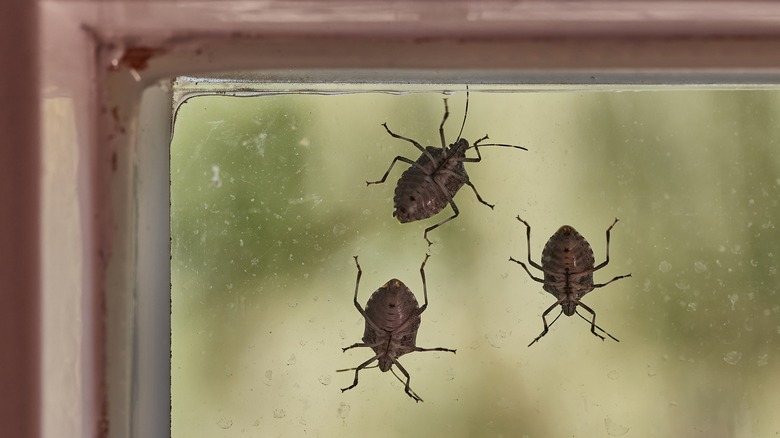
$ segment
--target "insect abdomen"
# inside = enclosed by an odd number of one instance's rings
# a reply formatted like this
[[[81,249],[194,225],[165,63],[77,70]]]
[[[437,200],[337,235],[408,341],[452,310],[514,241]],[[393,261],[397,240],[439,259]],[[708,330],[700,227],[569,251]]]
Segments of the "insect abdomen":
[[[446,207],[450,200],[464,184],[463,179],[455,177],[448,173],[439,171],[441,167],[467,177],[462,162],[445,161],[442,153],[442,149],[428,146],[426,149],[434,159],[433,163],[425,153],[419,157],[416,162],[419,166],[412,166],[403,172],[396,187],[394,197],[394,204],[395,210],[393,214],[402,224],[432,217]],[[441,189],[437,181],[447,189],[449,197]]]
[[[544,270],[544,290],[557,296],[562,292],[570,293],[575,292],[583,294],[593,289],[593,275],[592,271],[595,261],[592,249],[588,241],[572,227],[564,225],[547,242],[542,253],[542,266]],[[569,278],[567,286],[567,274]]]
[[[396,279],[392,279],[372,294],[367,303],[365,311],[371,320],[382,329],[388,332],[394,332],[411,317],[413,319],[410,324],[404,327],[403,333],[416,332],[420,323],[420,317],[417,313],[420,307],[414,295],[404,283]],[[368,324],[366,324],[366,334],[374,329]],[[397,337],[398,333],[393,333]]]

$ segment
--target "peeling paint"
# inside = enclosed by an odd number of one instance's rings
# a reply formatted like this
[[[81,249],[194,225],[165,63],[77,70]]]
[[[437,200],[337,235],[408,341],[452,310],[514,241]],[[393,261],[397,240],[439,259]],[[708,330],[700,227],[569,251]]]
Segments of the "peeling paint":
[[[167,52],[165,49],[139,46],[140,47],[131,47],[125,50],[120,59],[118,64],[127,66],[128,68],[139,71],[140,70],[145,70],[148,66],[149,59]]]

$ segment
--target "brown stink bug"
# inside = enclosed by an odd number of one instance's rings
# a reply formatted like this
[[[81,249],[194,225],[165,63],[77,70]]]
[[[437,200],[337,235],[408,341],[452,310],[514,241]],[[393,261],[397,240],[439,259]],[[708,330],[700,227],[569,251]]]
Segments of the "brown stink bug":
[[[461,137],[468,113],[468,89],[467,87],[465,112],[461,130],[455,142],[447,147],[444,134],[444,125],[449,115],[447,99],[444,99],[445,113],[439,128],[441,147],[430,146],[424,147],[416,141],[394,133],[388,127],[386,122],[382,124],[391,137],[407,141],[412,144],[422,153],[416,161],[402,156],[395,157],[388,169],[380,180],[367,182],[367,185],[384,183],[396,162],[401,161],[410,165],[402,174],[396,186],[394,194],[394,215],[402,224],[432,217],[441,211],[449,204],[454,211],[453,215],[425,229],[424,237],[430,246],[432,243],[427,236],[429,232],[459,215],[459,210],[452,199],[464,184],[469,186],[474,192],[479,202],[493,209],[495,206],[484,201],[471,181],[464,167],[463,162],[480,162],[482,158],[478,147],[495,146],[507,147],[528,150],[524,147],[505,144],[481,144],[489,138],[487,134],[472,145]],[[468,149],[474,149],[478,157],[470,158],[465,156]]]
[[[632,276],[630,274],[617,276],[608,282],[601,284],[593,284],[593,273],[609,264],[610,231],[618,221],[617,217],[606,232],[606,260],[594,267],[595,262],[592,249],[587,240],[572,227],[567,225],[562,226],[547,242],[543,250],[541,266],[530,258],[530,238],[531,228],[529,224],[518,216],[517,219],[526,225],[527,231],[527,240],[528,260],[529,264],[544,273],[544,279],[535,277],[524,263],[510,257],[510,261],[520,264],[532,279],[543,284],[543,289],[557,298],[556,302],[547,309],[542,315],[544,326],[543,332],[529,344],[529,348],[548,332],[548,328],[559,318],[562,313],[568,316],[576,314],[587,321],[585,317],[578,313],[576,309],[579,305],[592,315],[591,323],[591,332],[604,341],[605,337],[595,332],[596,327],[614,340],[618,340],[595,324],[596,314],[592,309],[580,301],[582,297],[594,289],[602,287],[619,279]],[[559,303],[563,309],[560,314],[548,326],[546,317]]]
[[[392,279],[374,292],[369,299],[364,311],[357,299],[358,289],[362,272],[357,256],[354,257],[358,272],[355,286],[354,305],[366,321],[362,342],[343,348],[343,351],[357,347],[370,347],[376,354],[355,368],[354,382],[349,387],[343,388],[342,393],[358,385],[358,372],[376,360],[382,373],[388,371],[394,364],[406,378],[404,391],[417,402],[423,400],[410,389],[410,375],[398,361],[402,355],[417,351],[443,351],[456,353],[456,350],[441,347],[431,348],[416,347],[416,338],[421,320],[420,316],[428,306],[427,289],[424,268],[429,256],[427,254],[420,268],[424,292],[425,303],[420,308],[413,292],[398,279]]]

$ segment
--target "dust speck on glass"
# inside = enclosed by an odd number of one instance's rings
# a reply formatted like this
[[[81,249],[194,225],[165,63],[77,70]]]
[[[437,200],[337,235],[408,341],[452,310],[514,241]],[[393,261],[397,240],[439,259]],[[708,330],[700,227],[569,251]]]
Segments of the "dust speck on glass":
[[[425,146],[441,144],[442,98],[447,97],[451,114],[464,114],[466,86],[255,84],[252,90],[224,83],[207,90],[201,82],[176,82],[177,107],[171,148],[172,324],[172,437],[255,436],[425,436],[775,436],[780,430],[774,402],[780,383],[780,283],[777,278],[780,204],[780,91],[776,88],[611,87],[470,86],[468,119],[462,137],[522,145],[528,152],[497,148],[481,151],[481,163],[468,167],[468,176],[495,208],[487,210],[470,189],[456,193],[459,218],[435,230],[431,247],[422,237],[425,229],[453,214],[449,206],[430,218],[402,224],[393,216],[394,183],[367,187],[396,156],[418,157],[415,146],[391,137],[382,125]],[[405,382],[377,369],[361,369],[359,385],[343,393],[355,376],[335,371],[362,363],[376,354],[370,349],[341,350],[364,335],[366,319],[355,310],[355,254],[363,267],[360,304],[389,279],[401,280],[421,301],[420,260],[430,253],[425,269],[429,303],[420,322],[416,343],[457,349],[456,356],[446,351],[403,355],[415,394],[424,395],[425,403],[414,403],[405,392]],[[608,251],[603,232],[618,217],[609,246],[611,262],[597,271],[597,284],[630,272],[632,276],[582,298],[598,315],[598,324],[619,336],[621,342],[602,342],[580,318],[561,318],[532,349],[526,346],[540,332],[542,315],[552,304],[542,285],[508,258],[539,257],[547,237],[567,223],[587,238],[599,264]],[[459,121],[444,127],[448,145],[456,139]],[[518,216],[534,226],[530,245]],[[403,169],[396,165],[387,181],[397,181]]]

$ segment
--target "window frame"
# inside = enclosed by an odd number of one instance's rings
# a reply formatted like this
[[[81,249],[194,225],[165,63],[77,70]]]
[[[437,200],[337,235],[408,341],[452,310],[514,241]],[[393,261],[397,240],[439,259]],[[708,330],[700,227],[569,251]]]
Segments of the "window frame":
[[[77,175],[57,177],[52,186],[75,185],[79,200],[78,217],[60,218],[42,215],[44,228],[82,236],[82,249],[54,273],[43,260],[43,272],[53,272],[42,288],[43,316],[54,314],[59,322],[42,321],[42,358],[77,364],[77,382],[44,375],[41,395],[43,430],[70,436],[158,436],[168,434],[170,399],[170,321],[168,197],[168,148],[171,132],[171,79],[181,75],[205,75],[235,71],[252,71],[251,80],[277,83],[286,81],[492,83],[565,84],[591,86],[685,84],[711,86],[726,84],[737,87],[780,85],[780,5],[765,1],[721,1],[717,2],[683,1],[572,1],[486,2],[472,1],[374,2],[353,0],[255,3],[244,1],[157,2],[129,1],[100,2],[41,2],[41,60],[43,101],[62,95],[73,101],[75,138],[68,145],[78,163]],[[81,284],[50,294],[46,285],[68,284],[68,276],[79,277]],[[79,340],[64,353],[56,344],[63,331]],[[55,407],[76,405],[70,416],[58,414]],[[43,254],[57,250],[43,242]]]

